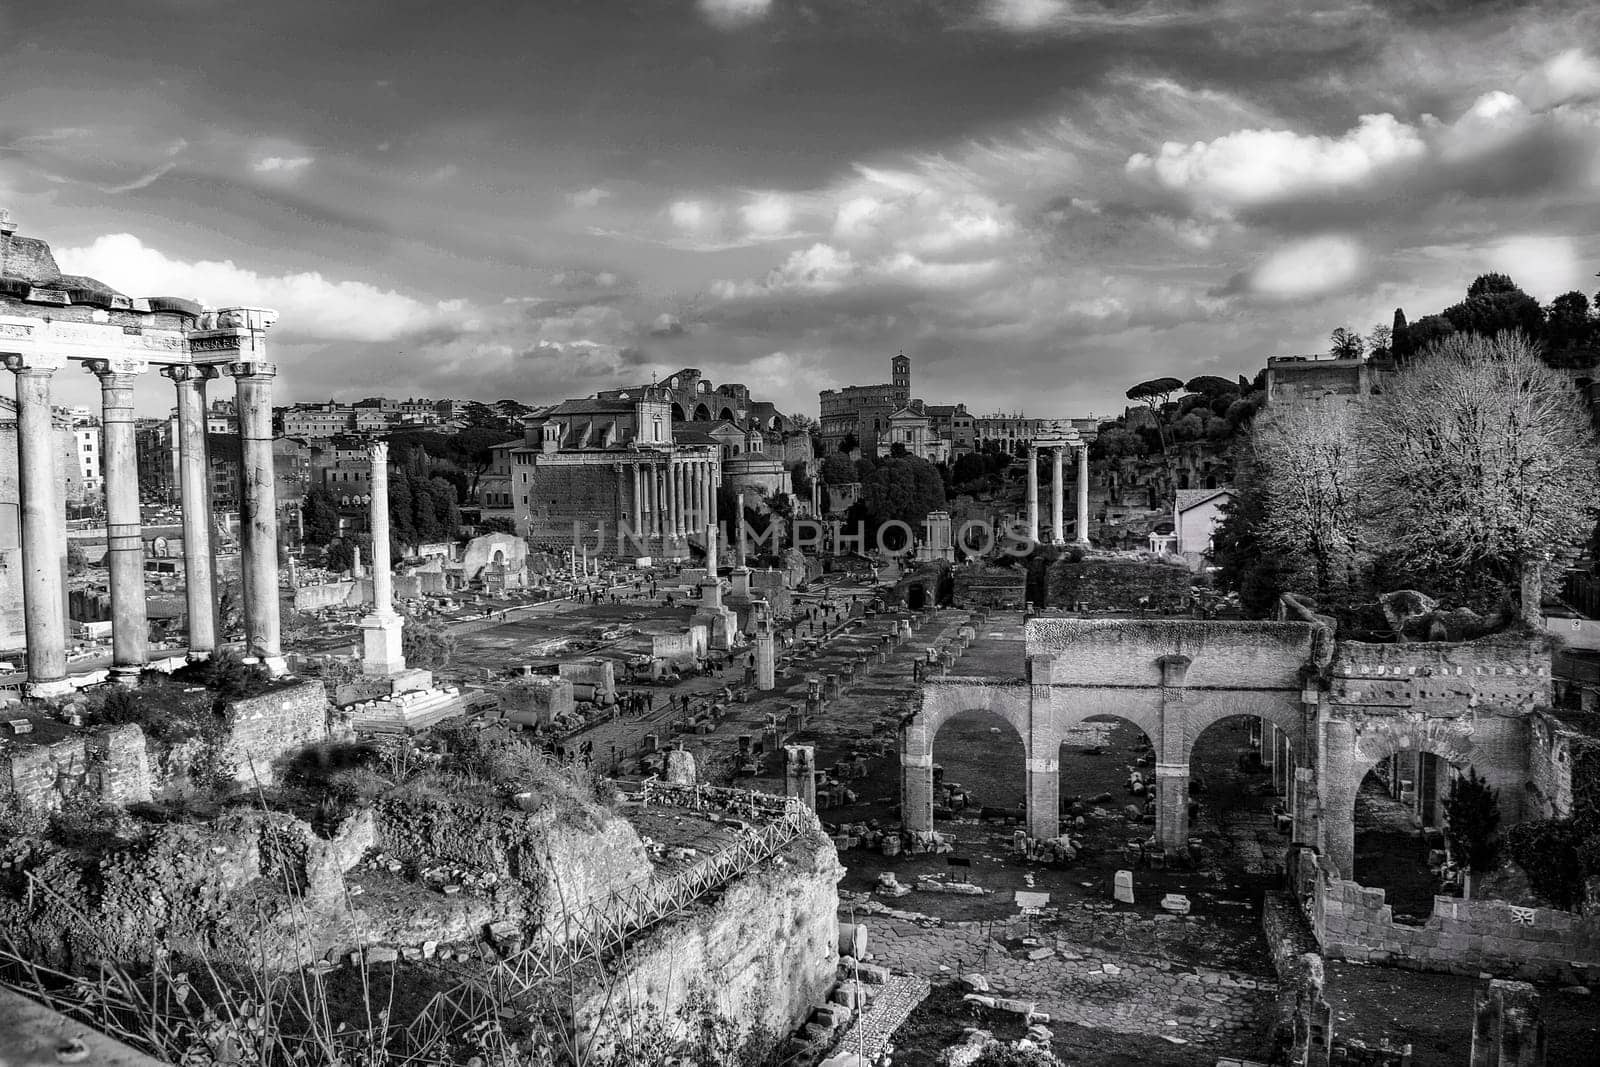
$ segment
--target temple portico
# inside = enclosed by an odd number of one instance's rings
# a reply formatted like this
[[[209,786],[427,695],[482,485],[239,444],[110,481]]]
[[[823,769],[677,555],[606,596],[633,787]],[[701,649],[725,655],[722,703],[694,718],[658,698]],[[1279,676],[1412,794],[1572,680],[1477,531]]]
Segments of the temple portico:
[[[279,635],[276,514],[271,446],[271,384],[276,368],[266,359],[265,336],[277,313],[248,307],[208,311],[190,300],[168,297],[130,298],[91,278],[61,274],[45,241],[17,236],[8,215],[0,211],[0,359],[16,378],[22,591],[30,695],[49,696],[67,693],[65,523],[52,434],[52,384],[56,373],[74,362],[98,377],[101,387],[114,674],[133,678],[149,661],[133,408],[136,388],[147,370],[157,368],[176,385],[190,656],[204,659],[217,649],[216,582],[209,532],[211,509],[206,474],[205,383],[223,370],[235,379],[241,424],[243,553],[247,653],[278,673],[284,669]]]
[[[1051,455],[1051,544],[1065,545],[1064,530],[1064,458],[1068,450],[1075,452],[1077,460],[1076,483],[1076,529],[1075,544],[1086,547],[1090,544],[1088,536],[1088,483],[1089,477],[1088,448],[1095,431],[1088,425],[1094,420],[1071,420],[1030,439],[1026,480],[1027,531],[1030,541],[1039,542],[1040,536],[1038,457],[1042,451]]]

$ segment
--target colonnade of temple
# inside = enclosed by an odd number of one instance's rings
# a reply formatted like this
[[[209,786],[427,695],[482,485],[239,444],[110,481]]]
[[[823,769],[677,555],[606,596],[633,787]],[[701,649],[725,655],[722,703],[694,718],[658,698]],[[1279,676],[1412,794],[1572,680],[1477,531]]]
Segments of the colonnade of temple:
[[[716,524],[717,461],[708,455],[698,454],[683,455],[663,453],[659,460],[641,459],[632,466],[631,516],[633,532],[638,536],[682,539],[691,534],[702,534],[706,526]]]
[[[1046,445],[1038,442],[1030,447],[1027,464],[1027,521],[1029,538],[1036,543],[1040,538],[1039,489],[1037,454],[1047,450],[1052,456],[1052,497],[1051,502],[1052,544],[1064,544],[1064,511],[1063,452],[1070,447],[1077,452],[1076,499],[1076,544],[1086,547],[1089,543],[1088,492],[1089,471],[1087,442],[1080,444]]]
[[[241,443],[240,518],[246,652],[276,670],[282,670],[279,612],[277,529],[271,411],[275,364],[253,361],[215,365],[180,363],[160,369],[176,389],[189,657],[206,659],[218,648],[217,581],[206,437],[207,384],[225,373],[234,379]],[[66,530],[52,411],[52,387],[56,374],[70,364],[65,357],[0,353],[0,361],[15,374],[24,613],[30,693],[53,696],[67,691]],[[149,661],[143,549],[133,411],[135,385],[152,365],[130,357],[77,361],[98,378],[101,389],[108,567],[112,613],[112,671],[118,677],[133,678]]]

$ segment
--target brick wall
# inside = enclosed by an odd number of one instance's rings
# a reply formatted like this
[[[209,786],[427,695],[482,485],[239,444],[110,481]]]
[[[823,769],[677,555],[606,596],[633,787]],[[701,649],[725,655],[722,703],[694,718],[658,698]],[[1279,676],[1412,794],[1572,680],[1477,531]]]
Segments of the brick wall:
[[[1160,612],[1186,611],[1190,598],[1191,574],[1186,567],[1144,561],[1087,559],[1075,563],[1064,558],[1049,566],[1047,573],[1047,605],[1068,607],[1085,602],[1091,612],[1141,610],[1141,599],[1148,598],[1147,609]]]
[[[126,725],[96,730],[87,734],[65,738],[52,743],[15,748],[0,756],[0,793],[13,792],[26,804],[55,809],[64,798],[81,789],[88,790],[110,803],[124,804],[151,799],[151,778],[144,735],[137,726]]]
[[[619,518],[618,500],[628,501],[628,496],[619,497],[619,485],[623,472],[632,480],[631,468],[615,471],[612,463],[588,463],[556,464],[543,461],[528,471],[530,483],[524,487],[514,471],[513,494],[518,503],[519,514],[530,514],[529,537],[572,542],[574,522],[580,524],[581,529],[592,533],[597,523],[604,522],[613,534]],[[523,495],[529,498],[525,509],[521,502]]]
[[[1472,708],[1489,707],[1528,711],[1551,702],[1550,652],[1547,640],[1497,637],[1457,643],[1417,642],[1386,644],[1339,641],[1330,670],[1329,703],[1407,709],[1427,715],[1457,716]]]
[[[236,763],[238,780],[251,785],[259,780],[264,785],[273,783],[273,763],[281,756],[328,737],[330,708],[324,686],[320,681],[309,680],[277,688],[258,696],[234,702],[228,710],[232,733],[227,756]]]
[[[1026,601],[1026,573],[1020,569],[993,569],[966,566],[954,568],[954,603],[956,607],[974,607],[978,606],[1020,608]]]
[[[793,593],[785,581],[785,572],[777,570],[751,571],[750,584],[753,593],[765,597],[773,616],[779,618],[788,618],[793,612]]]
[[[1111,620],[1044,618],[1027,622],[1026,645],[1036,684],[1103,686],[1158,686],[1161,680],[1158,658],[1179,653],[1192,659],[1185,682],[1192,689],[1299,689],[1301,668],[1310,660],[1313,631],[1311,624],[1170,619],[1123,619]]]
[[[1569,741],[1577,733],[1541,711],[1529,716],[1529,794],[1526,814],[1529,819],[1562,818],[1571,815],[1573,807],[1572,776],[1572,754]]]
[[[558,668],[560,678],[567,680],[576,689],[580,687],[592,687],[596,696],[583,699],[599,699],[608,702],[615,697],[615,663],[610,660],[581,660],[561,663]]]
[[[1600,976],[1600,918],[1544,908],[1515,909],[1504,902],[1436,897],[1432,914],[1421,927],[1395,922],[1383,891],[1340,879],[1326,862],[1308,850],[1300,853],[1297,874],[1311,927],[1326,956],[1397,965],[1419,970],[1472,975],[1485,972],[1537,981],[1593,981]]]

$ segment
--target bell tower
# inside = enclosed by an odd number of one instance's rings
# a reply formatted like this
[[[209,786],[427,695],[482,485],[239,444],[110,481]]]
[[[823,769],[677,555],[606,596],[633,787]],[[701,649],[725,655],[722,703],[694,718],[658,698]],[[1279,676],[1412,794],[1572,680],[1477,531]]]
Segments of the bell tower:
[[[891,383],[901,405],[908,403],[911,391],[911,360],[901,352],[891,359]]]

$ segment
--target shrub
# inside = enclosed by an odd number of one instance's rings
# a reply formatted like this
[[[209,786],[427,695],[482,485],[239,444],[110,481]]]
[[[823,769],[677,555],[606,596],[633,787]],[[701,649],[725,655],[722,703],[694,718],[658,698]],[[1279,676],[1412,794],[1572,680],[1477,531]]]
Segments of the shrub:
[[[1457,778],[1445,804],[1446,834],[1454,857],[1472,872],[1484,872],[1493,868],[1500,852],[1498,792],[1477,776],[1475,769],[1469,768],[1468,776]]]
[[[1511,827],[1506,834],[1506,844],[1511,857],[1525,872],[1533,889],[1557,908],[1571,911],[1584,897],[1584,868],[1580,858],[1580,847],[1586,842],[1571,819],[1528,822]]]

